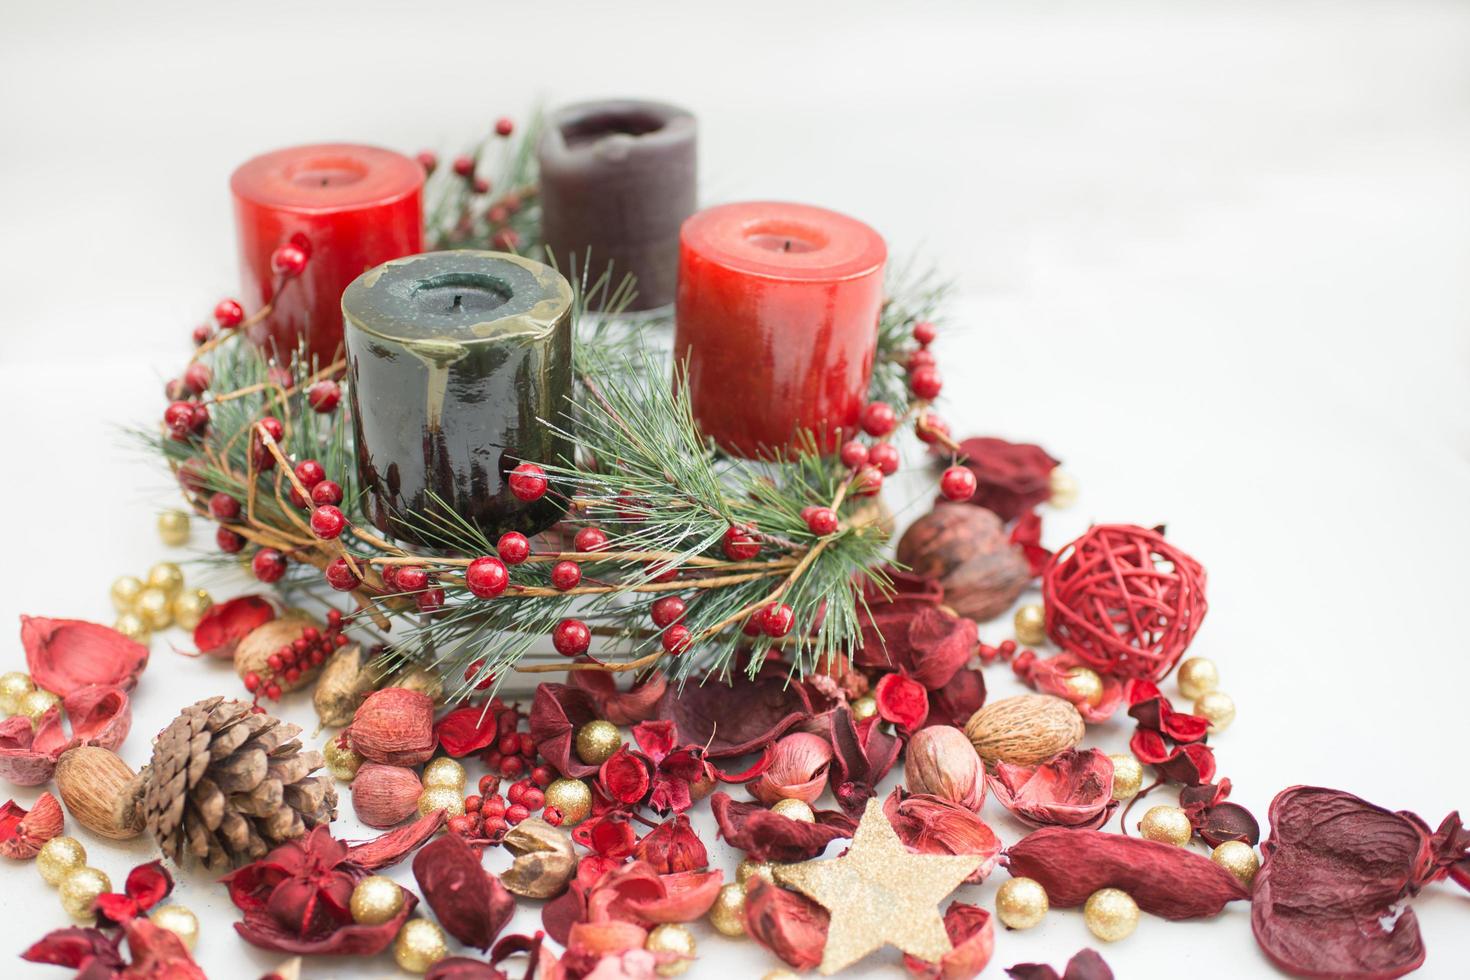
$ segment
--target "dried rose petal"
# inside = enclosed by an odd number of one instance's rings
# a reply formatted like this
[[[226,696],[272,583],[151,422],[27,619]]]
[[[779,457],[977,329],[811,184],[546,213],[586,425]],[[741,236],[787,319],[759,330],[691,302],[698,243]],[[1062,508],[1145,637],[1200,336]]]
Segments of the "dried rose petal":
[[[851,837],[856,828],[855,822],[842,814],[831,811],[816,811],[817,820],[814,824],[793,820],[756,804],[735,801],[727,793],[717,792],[710,799],[710,805],[719,827],[720,836],[734,847],[745,852],[753,860],[786,863],[808,860],[820,854],[833,839]]]
[[[669,689],[660,701],[658,716],[671,720],[676,724],[678,744],[706,746],[709,759],[722,759],[749,754],[765,746],[812,715],[804,686],[790,682],[785,668],[772,664],[762,669],[755,679],[732,685],[712,677],[699,684],[690,684],[681,690]]]
[[[0,776],[22,787],[46,784],[53,775],[59,755],[74,743],[65,736],[59,708],[52,706],[34,725],[29,718],[19,715],[0,721]]]
[[[953,948],[936,963],[927,962],[905,954],[903,958],[904,966],[911,976],[925,980],[970,980],[984,970],[994,952],[994,925],[989,912],[981,907],[953,901],[944,914],[944,923],[947,934]]]
[[[809,804],[814,802],[826,787],[828,770],[832,755],[830,742],[816,735],[804,732],[794,732],[783,737],[773,748],[769,767],[749,787],[751,795],[769,806],[784,798],[798,799]]]
[[[874,795],[876,784],[890,771],[902,749],[902,741],[882,731],[876,715],[856,723],[849,709],[844,706],[833,712],[830,733],[834,753],[832,770],[829,781],[838,803],[849,816],[861,812],[869,798]]]
[[[782,888],[758,875],[748,880],[745,908],[746,934],[795,969],[806,970],[814,968],[821,962],[830,923],[830,916],[826,909],[802,895]]]
[[[487,951],[514,913],[515,900],[496,877],[483,870],[479,856],[459,835],[450,833],[423,847],[415,857],[412,866],[413,873],[425,900],[445,930],[462,943]]]
[[[691,922],[706,915],[716,899],[723,884],[723,872],[719,870],[708,870],[655,875],[663,894],[643,894],[636,891],[623,897],[619,905],[623,913],[642,923],[654,923]],[[589,902],[589,907],[596,907],[596,895]]]
[[[1186,744],[1203,740],[1208,732],[1208,719],[1174,710],[1168,699],[1163,696],[1152,682],[1138,678],[1132,678],[1124,691],[1130,705],[1128,713],[1137,720],[1140,728],[1158,732],[1177,743]]]
[[[1229,779],[1222,779],[1220,783],[1185,787],[1180,793],[1180,806],[1189,817],[1196,832],[1213,847],[1227,841],[1242,841],[1254,846],[1258,843],[1260,835],[1259,824],[1251,813],[1241,805],[1227,801],[1231,786]]]
[[[109,627],[83,621],[21,616],[21,641],[24,648],[29,672],[37,686],[63,697],[82,687],[93,684],[130,690],[148,663],[149,649]]]
[[[1050,498],[1050,473],[1059,463],[1038,445],[1012,442],[993,437],[972,437],[961,442],[959,451],[962,462],[977,478],[977,490],[968,503],[991,510],[1007,523]]]
[[[276,612],[272,603],[264,597],[256,595],[243,595],[209,607],[194,630],[193,639],[199,654],[226,660],[232,660],[238,642],[255,629],[275,618]]]
[[[616,803],[622,806],[633,806],[642,801],[649,793],[652,783],[652,764],[646,756],[631,749],[625,744],[603,763],[598,771],[598,782],[601,789]]]
[[[880,679],[875,690],[875,697],[879,717],[898,726],[908,732],[917,730],[929,714],[927,693],[922,684],[900,673],[890,673]]]
[[[1047,827],[1032,833],[1006,851],[1007,866],[1013,876],[1033,878],[1043,885],[1053,906],[1068,908],[1082,905],[1093,892],[1106,886],[1126,890],[1144,911],[1169,919],[1185,919],[1214,915],[1230,901],[1248,898],[1246,891],[1231,873],[1204,856],[1173,845],[1094,830]]]
[[[134,867],[128,875],[123,892],[103,894],[95,901],[99,921],[106,925],[122,925],[131,919],[144,914],[171,893],[175,882],[159,860]]]
[[[1020,766],[998,761],[989,782],[996,799],[1020,819],[1035,826],[1056,826],[1096,829],[1108,820],[1118,803],[1113,798],[1113,764],[1107,755],[1098,749],[1079,750],[1068,749],[1047,762],[1036,766]]]
[[[71,927],[52,931],[21,954],[21,958],[30,962],[67,967],[81,971],[91,967],[84,976],[109,977],[126,965],[119,951],[120,936],[111,936],[96,928]]]
[[[967,668],[957,671],[943,687],[929,691],[929,714],[924,723],[925,727],[940,725],[961,728],[975,712],[985,704],[986,688],[983,674],[979,669]]]
[[[121,746],[130,730],[131,722],[130,698],[124,688],[100,685],[88,685],[66,695],[61,702],[66,716],[71,725],[73,737],[85,744],[116,750]]]
[[[582,690],[591,698],[592,706],[598,717],[620,726],[630,725],[653,718],[657,711],[657,707],[667,688],[667,680],[662,673],[655,671],[625,690],[619,689],[614,674],[602,671],[581,670],[569,672],[570,687]]]
[[[1074,654],[1065,652],[1046,658],[1039,658],[1029,649],[1016,656],[1012,663],[1012,669],[1022,680],[1039,692],[1070,700],[1087,723],[1099,723],[1111,717],[1124,700],[1124,684],[1113,674],[1100,675],[1102,682],[1102,694],[1095,702],[1078,694],[1067,683],[1071,670],[1089,666]],[[1177,716],[1187,719],[1194,716]]]
[[[389,867],[397,863],[436,833],[446,820],[445,811],[437,810],[404,827],[383,834],[371,840],[348,847],[346,859],[358,867],[370,872]]]
[[[64,825],[64,817],[59,801],[49,792],[44,792],[28,812],[13,801],[7,801],[0,809],[0,855],[15,860],[27,860],[34,857],[45,842],[59,835]]]
[[[681,814],[673,817],[658,826],[637,843],[634,854],[637,859],[650,865],[657,873],[662,874],[701,870],[708,867],[709,862],[706,849],[699,837],[693,830],[687,817]]]
[[[953,802],[934,796],[905,794],[901,788],[896,788],[884,802],[884,812],[898,836],[909,849],[922,854],[979,856],[982,861],[966,881],[971,884],[982,882],[995,867],[1002,849],[1001,842],[988,825],[974,812]]]
[[[1033,578],[1039,576],[1054,554],[1040,544],[1042,525],[1040,516],[1033,510],[1029,510],[1017,519],[1011,530],[1010,541],[1021,549],[1029,567],[1030,574]]]
[[[1114,974],[1099,954],[1091,949],[1082,949],[1069,960],[1064,973],[1059,975],[1056,970],[1047,964],[1031,963],[1018,964],[1007,969],[1006,974],[1014,980],[1114,980]]]
[[[865,605],[861,613],[861,644],[852,657],[860,666],[904,672],[930,690],[943,687],[968,660],[978,643],[976,622],[939,606],[940,596],[925,590],[884,595],[867,589],[864,596]]]
[[[536,687],[529,719],[530,732],[540,754],[563,776],[573,778],[584,778],[598,772],[598,766],[583,763],[574,751],[575,734],[578,729],[589,722],[598,719],[591,696],[585,691],[562,684],[542,683]]]
[[[566,943],[569,955],[592,954],[599,956],[641,949],[647,937],[647,930],[635,923],[621,920],[606,920],[595,922],[582,922],[572,926]]]
[[[182,939],[171,931],[155,925],[145,917],[128,921],[124,928],[132,961],[120,975],[123,980],[152,980],[157,977],[172,980],[209,980],[194,961]]]
[[[446,754],[457,759],[479,751],[494,743],[499,735],[498,716],[488,705],[478,706],[468,705],[451,710],[434,724],[434,731],[439,744]]]

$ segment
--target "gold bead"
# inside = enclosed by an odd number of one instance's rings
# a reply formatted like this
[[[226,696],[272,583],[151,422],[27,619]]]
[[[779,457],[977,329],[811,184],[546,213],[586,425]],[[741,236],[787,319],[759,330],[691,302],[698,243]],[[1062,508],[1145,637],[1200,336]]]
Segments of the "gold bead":
[[[161,589],[149,586],[140,593],[135,603],[134,611],[150,630],[160,630],[166,628],[172,624],[171,596]]]
[[[353,750],[344,737],[338,736],[328,740],[323,751],[328,770],[335,779],[344,782],[351,782],[358,770],[365,761],[364,757]]]
[[[206,590],[183,590],[173,600],[171,609],[174,621],[180,628],[191,631],[197,626],[213,603],[213,599]]]
[[[746,931],[744,919],[746,892],[743,884],[733,883],[722,886],[709,912],[709,920],[716,930],[729,937],[738,937],[744,935]]]
[[[112,891],[110,879],[104,872],[92,867],[85,866],[71,870],[61,882],[59,892],[60,899],[63,909],[73,918],[80,921],[90,921],[94,918],[93,905],[98,896]]]
[[[390,878],[378,874],[360,880],[351,892],[350,911],[354,922],[365,925],[378,925],[390,921],[401,912],[405,903],[404,890]]]
[[[783,968],[770,971],[763,975],[762,980],[800,980],[799,974]]]
[[[799,822],[815,823],[815,815],[810,805],[801,800],[792,798],[783,798],[769,808],[772,812]]]
[[[34,683],[28,674],[17,671],[13,671],[0,675],[0,710],[8,714],[16,714],[19,710],[20,699],[35,689]]]
[[[59,886],[69,873],[85,866],[87,858],[84,846],[73,837],[59,836],[47,841],[40,849],[36,857],[37,869],[44,881],[53,886]]]
[[[1054,467],[1051,471],[1049,478],[1050,493],[1048,499],[1050,504],[1058,508],[1066,508],[1071,506],[1076,500],[1079,488],[1076,479],[1058,467]]]
[[[773,866],[770,862],[757,861],[750,858],[746,858],[741,861],[736,870],[736,881],[742,885],[747,885],[751,877],[760,877],[770,881],[774,881]]]
[[[1210,857],[1214,863],[1224,868],[1237,878],[1244,887],[1249,888],[1259,868],[1259,859],[1254,849],[1247,843],[1240,841],[1226,841],[1215,847]]]
[[[52,707],[60,704],[60,699],[53,693],[40,689],[35,689],[20,697],[16,713],[37,722]]]
[[[138,597],[143,591],[145,587],[143,582],[135,576],[125,575],[114,580],[110,588],[110,595],[115,611],[121,614],[131,612]]]
[[[1194,702],[1193,713],[1207,719],[1209,723],[1208,734],[1219,734],[1229,727],[1235,717],[1236,711],[1234,703],[1228,694],[1218,691],[1212,691],[1203,695]]]
[[[1116,888],[1103,888],[1093,893],[1088,899],[1084,907],[1084,920],[1089,930],[1099,939],[1106,942],[1115,942],[1127,937],[1136,929],[1139,919],[1138,905],[1128,893]]]
[[[1131,754],[1115,754],[1108,756],[1113,764],[1113,800],[1126,801],[1132,799],[1142,788],[1144,773],[1141,763]]]
[[[594,720],[583,725],[576,733],[576,753],[585,765],[600,765],[613,755],[622,744],[622,736],[617,727],[610,722],[603,720]]]
[[[464,799],[461,790],[444,786],[425,787],[419,798],[417,808],[420,816],[425,816],[441,808],[446,811],[446,819],[464,814]]]
[[[1194,657],[1185,660],[1180,664],[1176,676],[1179,691],[1184,698],[1193,701],[1208,693],[1217,689],[1219,682],[1218,670],[1213,660],[1201,657]]]
[[[177,564],[170,562],[161,562],[156,564],[149,570],[146,582],[149,588],[156,588],[162,591],[171,598],[176,595],[182,590],[185,581],[184,574]]]
[[[579,823],[590,814],[592,803],[592,793],[587,783],[579,779],[561,778],[555,780],[547,786],[544,795],[545,806],[555,806],[563,816],[563,826],[573,826]]]
[[[160,538],[165,545],[172,547],[182,546],[188,542],[190,535],[190,517],[186,512],[176,509],[172,509],[161,512],[157,519],[157,528]]]
[[[1049,910],[1049,899],[1043,886],[1034,879],[1023,877],[1012,878],[1001,885],[996,894],[995,901],[996,915],[1004,925],[1012,929],[1022,930],[1032,928],[1041,922]]]
[[[1101,701],[1104,691],[1102,677],[1089,667],[1079,666],[1071,669],[1067,672],[1065,684],[1073,699],[1095,706]]]
[[[446,937],[440,926],[431,920],[423,918],[413,918],[403,924],[395,940],[393,950],[394,959],[400,968],[410,973],[421,974],[427,973],[435,964],[449,955]]]
[[[866,695],[857,699],[850,704],[850,709],[854,721],[862,721],[877,715],[877,705],[874,696]]]
[[[136,613],[129,611],[120,614],[113,625],[115,630],[136,642],[146,645],[151,641],[151,631],[147,623]]]
[[[649,933],[645,942],[645,947],[648,951],[680,954],[681,958],[657,967],[654,971],[661,977],[671,977],[680,975],[689,969],[696,952],[696,943],[693,934],[685,925],[678,923],[666,923],[657,926]]]
[[[1041,645],[1046,639],[1044,607],[1038,604],[1027,604],[1017,609],[1013,619],[1016,639],[1020,644],[1027,646]]]
[[[193,950],[197,944],[200,926],[196,915],[186,907],[176,904],[169,904],[161,907],[152,912],[149,917],[153,924],[178,936],[189,950]]]
[[[423,771],[421,784],[425,787],[447,787],[463,791],[467,777],[464,767],[454,759],[446,757],[439,757],[429,762]]]
[[[1193,836],[1193,827],[1187,814],[1179,807],[1164,805],[1159,805],[1150,808],[1144,815],[1139,825],[1140,835],[1149,840],[1179,846],[1187,844]]]

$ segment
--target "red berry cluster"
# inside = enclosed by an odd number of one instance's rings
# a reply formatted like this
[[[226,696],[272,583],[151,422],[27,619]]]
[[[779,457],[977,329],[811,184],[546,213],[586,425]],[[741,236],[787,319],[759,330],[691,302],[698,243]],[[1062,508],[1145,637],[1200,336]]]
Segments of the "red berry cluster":
[[[483,233],[489,236],[493,247],[504,250],[512,250],[520,244],[520,234],[510,226],[512,219],[525,206],[520,194],[512,190],[493,202],[483,201],[493,188],[490,180],[477,174],[480,160],[474,155],[460,154],[452,160],[451,167],[454,174],[465,182],[465,186],[472,196],[465,203],[449,237],[452,242],[463,242],[475,233],[477,223],[483,225]],[[429,150],[417,154],[418,161],[428,174],[432,174],[439,166],[438,156]],[[512,119],[502,117],[496,121],[494,128],[495,136],[506,139],[516,130]]]
[[[321,666],[335,649],[346,645],[348,640],[343,631],[343,616],[339,610],[328,609],[325,630],[319,630],[313,626],[306,627],[298,638],[269,655],[265,672],[250,671],[243,676],[245,689],[253,695],[252,703],[257,704],[262,696],[272,701],[278,701],[282,694],[282,683],[289,685],[297,682],[304,671]]]

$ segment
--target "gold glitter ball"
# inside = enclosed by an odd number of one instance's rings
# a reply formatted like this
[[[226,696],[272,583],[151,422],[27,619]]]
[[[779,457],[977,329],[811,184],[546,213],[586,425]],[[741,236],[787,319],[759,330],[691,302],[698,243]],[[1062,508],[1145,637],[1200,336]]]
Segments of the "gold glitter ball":
[[[801,800],[792,798],[783,798],[769,808],[772,812],[799,822],[812,823],[816,822],[815,814],[810,805]]]
[[[186,512],[176,509],[172,509],[161,512],[157,519],[157,529],[160,538],[165,545],[172,547],[182,546],[188,542],[190,535],[190,517]]]
[[[143,591],[145,587],[143,582],[135,576],[125,575],[114,580],[110,588],[110,596],[115,611],[120,614],[131,612],[138,597]]]
[[[440,926],[431,920],[423,918],[414,918],[404,923],[394,941],[393,950],[394,959],[400,968],[409,973],[425,974],[437,963],[449,955],[446,937]]]
[[[1141,763],[1131,754],[1115,754],[1108,756],[1113,765],[1113,800],[1126,801],[1132,799],[1142,788],[1144,773]]]
[[[60,704],[60,699],[53,693],[40,689],[35,689],[20,697],[16,713],[37,722],[51,708]]]
[[[378,874],[360,880],[351,892],[350,911],[354,922],[365,925],[378,925],[389,921],[401,912],[405,903],[404,890],[390,878]]]
[[[139,595],[135,603],[134,611],[150,630],[160,630],[172,625],[171,595],[159,588],[147,587]]]
[[[1208,732],[1213,735],[1221,733],[1230,726],[1235,717],[1236,711],[1234,703],[1230,696],[1220,691],[1213,691],[1203,695],[1194,702],[1193,713],[1209,720]]]
[[[112,891],[110,879],[105,873],[93,867],[85,866],[71,870],[60,883],[59,896],[63,909],[73,918],[79,921],[90,921],[94,918],[93,905],[96,899],[101,895]]]
[[[345,737],[337,736],[328,740],[323,751],[325,761],[329,772],[336,779],[343,782],[351,782],[365,761],[364,757],[353,750]]]
[[[53,886],[58,886],[72,871],[85,866],[87,858],[84,846],[72,837],[60,836],[51,839],[42,845],[36,857],[37,869],[44,881]]]
[[[446,819],[464,814],[464,798],[461,790],[444,786],[426,787],[418,799],[417,809],[420,816],[425,816],[441,808],[446,811]]]
[[[613,755],[622,744],[622,736],[617,727],[610,722],[602,720],[595,720],[585,724],[577,731],[575,745],[577,755],[585,765],[600,765]]]
[[[1027,604],[1017,609],[1013,619],[1016,641],[1025,646],[1038,646],[1046,640],[1045,623],[1045,612],[1043,606],[1036,604]]]
[[[877,705],[874,696],[866,695],[852,702],[850,706],[852,716],[855,721],[862,721],[877,715]]]
[[[579,779],[567,778],[558,778],[545,788],[544,801],[546,806],[555,806],[563,816],[563,826],[573,826],[579,823],[589,815],[592,803],[592,793],[587,783]]]
[[[1049,478],[1049,487],[1050,491],[1048,501],[1051,505],[1060,508],[1066,508],[1075,503],[1079,490],[1076,479],[1068,473],[1055,466],[1051,471]]]
[[[177,564],[170,562],[161,562],[156,564],[149,570],[146,583],[151,588],[156,588],[162,591],[171,598],[176,595],[182,590],[185,580],[183,572]]]
[[[0,710],[8,714],[14,714],[18,712],[20,699],[35,689],[34,683],[28,674],[17,671],[13,671],[0,675]]]
[[[1079,666],[1071,669],[1067,672],[1065,683],[1072,700],[1079,701],[1095,706],[1101,701],[1104,691],[1103,680],[1097,672],[1087,667]]]
[[[1084,905],[1084,921],[1090,931],[1099,939],[1105,942],[1115,942],[1126,938],[1136,929],[1139,919],[1139,909],[1135,901],[1128,893],[1116,888],[1103,888],[1093,893]]]
[[[1217,689],[1219,682],[1218,670],[1213,660],[1201,657],[1185,659],[1179,666],[1176,676],[1179,691],[1184,698],[1193,701],[1208,693]]]
[[[1210,860],[1228,871],[1238,879],[1244,887],[1249,888],[1260,866],[1259,859],[1254,849],[1248,844],[1242,841],[1225,841],[1213,849]]]
[[[1159,805],[1150,808],[1144,815],[1139,825],[1140,835],[1149,840],[1179,846],[1187,844],[1193,836],[1193,827],[1187,814],[1179,807],[1164,805]]]
[[[709,912],[709,920],[716,930],[729,937],[738,937],[744,935],[746,931],[744,918],[745,910],[746,891],[743,884],[734,883],[723,885]]]
[[[129,611],[119,615],[113,625],[114,629],[136,642],[146,645],[151,641],[151,630],[146,622],[136,613]]]
[[[213,604],[212,596],[206,590],[183,590],[173,600],[171,609],[174,621],[180,628],[191,631],[196,627]]]
[[[1008,928],[1022,930],[1034,927],[1044,919],[1049,909],[1049,899],[1043,886],[1032,878],[1015,877],[1002,884],[996,893],[995,904],[997,918]]]
[[[154,925],[171,932],[178,936],[191,952],[196,946],[199,935],[200,926],[196,915],[186,907],[178,904],[169,904],[155,910],[148,916]]]
[[[422,776],[422,784],[426,787],[435,787],[440,786],[453,788],[462,791],[467,778],[465,768],[453,758],[441,757],[432,760],[425,766]]]
[[[678,923],[666,923],[657,926],[650,931],[645,942],[645,948],[652,952],[674,953],[679,954],[681,958],[655,968],[655,972],[661,977],[671,977],[681,975],[689,969],[696,954],[696,942],[692,933],[685,925]]]
[[[750,858],[746,858],[741,861],[736,870],[736,881],[742,885],[746,885],[752,877],[761,877],[774,882],[773,871],[773,865],[769,862],[756,861]]]

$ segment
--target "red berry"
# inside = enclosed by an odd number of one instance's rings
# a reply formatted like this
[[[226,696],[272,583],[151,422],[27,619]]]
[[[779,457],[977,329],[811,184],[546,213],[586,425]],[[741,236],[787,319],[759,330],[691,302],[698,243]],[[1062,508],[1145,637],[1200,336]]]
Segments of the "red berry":
[[[535,811],[541,809],[545,801],[545,796],[542,790],[536,787],[532,786],[526,789],[522,795],[522,803],[531,811]]]
[[[514,229],[507,228],[497,231],[492,237],[492,245],[498,250],[513,250],[520,243],[520,236]]]
[[[508,755],[503,757],[500,763],[499,768],[501,775],[509,778],[513,778],[521,774],[525,768],[525,761],[520,757],[516,755]]]
[[[857,474],[852,483],[852,493],[856,496],[870,496],[878,494],[882,490],[883,480],[883,474],[877,467],[869,465],[862,468]]]
[[[244,312],[240,303],[233,299],[226,298],[219,301],[214,309],[214,319],[221,329],[232,329],[239,326],[244,321]]]
[[[292,242],[277,247],[271,254],[271,267],[276,274],[288,278],[292,278],[300,274],[304,269],[308,260],[308,254],[300,247]]]
[[[343,499],[343,491],[341,486],[334,481],[324,479],[311,487],[311,502],[316,505],[340,505]]]
[[[691,631],[683,623],[675,623],[666,629],[661,636],[661,645],[667,653],[677,656],[685,652],[692,643]]]
[[[194,422],[194,411],[192,403],[185,401],[174,401],[166,409],[163,417],[164,423],[174,437],[181,440],[187,437],[192,430]]]
[[[269,655],[267,659],[267,665],[270,670],[274,672],[279,672],[285,667],[285,658],[280,652],[276,652]]]
[[[182,379],[184,386],[195,395],[201,394],[208,389],[212,379],[210,368],[206,365],[199,363],[190,364],[185,370]]]
[[[869,460],[870,464],[877,467],[884,476],[893,475],[900,467],[900,457],[897,448],[890,443],[884,442],[875,445],[871,448]]]
[[[245,539],[237,533],[226,527],[219,527],[216,532],[216,543],[222,551],[232,554],[240,552],[244,548]]]
[[[588,526],[580,529],[574,537],[574,548],[577,552],[586,553],[599,551],[607,545],[607,536],[600,528]]]
[[[517,781],[508,788],[505,795],[508,802],[513,805],[522,804],[527,784],[521,781]]]
[[[731,561],[745,561],[755,558],[760,549],[760,542],[750,533],[750,529],[736,525],[732,525],[724,532],[722,543],[722,550],[727,559]]]
[[[520,744],[519,749],[521,754],[529,759],[535,757],[537,749],[534,737],[528,732],[522,732],[519,734]]]
[[[223,492],[215,492],[210,496],[208,505],[211,516],[218,521],[230,521],[238,518],[241,511],[241,506],[238,500]]]
[[[340,536],[346,525],[346,520],[340,509],[332,505],[322,505],[315,508],[310,517],[310,527],[315,536],[324,540],[334,539]]]
[[[331,608],[327,611],[326,620],[329,626],[333,628],[339,627],[342,622],[343,617],[341,611],[335,608]]]
[[[884,402],[874,401],[864,406],[860,416],[860,423],[862,428],[867,434],[876,438],[888,435],[894,428],[896,424],[896,416],[892,407]]]
[[[491,186],[491,181],[482,177],[475,177],[472,182],[471,186],[473,193],[482,195],[489,193]]]
[[[511,473],[508,480],[512,493],[519,499],[526,502],[538,500],[546,493],[548,482],[543,469],[534,463],[520,463]]]
[[[765,634],[774,638],[784,637],[791,631],[794,621],[794,612],[791,606],[784,603],[774,603],[766,607],[762,615],[761,627]]]
[[[747,636],[760,636],[763,632],[763,613],[759,610],[747,618],[742,626],[742,633]]]
[[[936,367],[930,366],[920,366],[909,375],[909,387],[916,397],[928,401],[938,397],[942,388],[942,378]]]
[[[277,418],[273,416],[264,416],[257,423],[258,428],[262,430],[278,443],[284,439],[284,427],[282,422]]]
[[[496,746],[498,751],[504,756],[514,755],[518,754],[520,745],[518,736],[514,731],[510,731],[503,734],[497,742]]]
[[[553,567],[550,574],[551,583],[557,590],[566,591],[577,587],[581,580],[582,574],[581,568],[577,563],[570,561],[559,561]]]
[[[552,826],[559,826],[564,822],[565,818],[559,807],[554,806],[545,807],[541,818],[547,823]]]
[[[175,378],[166,382],[164,390],[165,397],[171,402],[180,401],[191,398],[194,393],[190,391],[182,378]]]
[[[855,469],[866,464],[869,458],[869,450],[865,444],[857,440],[849,440],[843,444],[840,450],[840,458],[843,465],[851,469]]]
[[[933,352],[925,348],[921,348],[910,353],[906,363],[906,370],[912,373],[922,367],[931,367],[936,365],[937,360]]]
[[[504,563],[498,558],[486,556],[477,558],[466,569],[466,584],[472,594],[480,598],[491,598],[504,593],[508,583],[508,572]]]
[[[243,678],[243,682],[245,687],[248,692],[253,693],[257,691],[261,683],[261,677],[256,671],[251,671],[246,673]]]
[[[914,324],[913,331],[913,336],[916,342],[925,347],[934,341],[937,334],[936,326],[931,322],[927,321],[920,321]]]
[[[508,565],[516,565],[526,561],[530,554],[530,545],[526,536],[518,532],[507,532],[500,537],[497,543],[497,551],[502,561]]]
[[[437,168],[438,162],[437,155],[431,151],[421,151],[415,157],[427,174],[432,172]]]
[[[507,808],[504,817],[505,821],[512,825],[518,824],[526,819],[530,816],[530,811],[528,807],[520,804],[513,804]]]
[[[421,612],[428,613],[436,612],[443,607],[445,600],[445,591],[441,588],[430,588],[415,594],[415,600],[418,608]]]
[[[475,162],[472,157],[465,155],[458,155],[454,160],[452,165],[454,173],[459,176],[468,178],[473,175],[475,167]]]
[[[340,401],[341,395],[341,388],[335,381],[327,379],[315,382],[307,388],[307,401],[311,408],[317,412],[325,414],[334,410]]]
[[[475,830],[475,821],[469,814],[461,814],[451,817],[447,822],[447,827],[450,832],[463,837],[469,837]]]
[[[463,676],[466,682],[474,681],[484,668],[486,663],[486,658],[481,658],[472,662],[466,669]],[[496,676],[492,673],[487,675],[474,685],[476,690],[487,690],[494,684]]]
[[[955,465],[946,469],[941,478],[940,487],[942,495],[947,499],[953,501],[962,501],[969,500],[977,490],[977,480],[973,472],[964,466]]]
[[[657,627],[663,628],[681,620],[686,611],[686,602],[677,595],[668,595],[655,600],[650,607],[650,613],[652,620]]]
[[[500,117],[495,124],[495,131],[498,136],[505,137],[510,136],[513,131],[514,127],[513,121],[507,117]]]
[[[556,778],[554,772],[548,767],[544,765],[539,765],[532,768],[530,776],[534,784],[539,787],[544,789]]]
[[[487,797],[493,797],[498,792],[500,779],[492,774],[488,774],[481,777],[478,783],[478,788],[482,796]]]
[[[201,346],[210,340],[214,334],[213,328],[206,324],[201,324],[193,329],[191,337],[196,346]]]
[[[808,529],[813,534],[820,537],[832,534],[838,529],[839,523],[838,515],[831,508],[823,506],[817,506],[806,509],[803,513]]]
[[[327,477],[324,468],[317,460],[307,459],[296,464],[294,471],[297,478],[307,489],[311,489],[321,482]]]
[[[267,698],[273,701],[278,701],[282,694],[282,690],[278,684],[274,683],[269,683],[264,691]]]
[[[939,442],[941,437],[949,434],[948,424],[941,418],[933,413],[926,412],[920,416],[915,425],[915,432],[917,437],[921,442],[931,445]]]
[[[360,584],[360,580],[349,565],[345,558],[339,557],[327,565],[324,574],[326,579],[331,587],[336,590],[345,592],[354,590]]]
[[[493,226],[502,225],[509,219],[509,211],[502,205],[494,205],[486,211],[485,216],[487,223]]]
[[[395,578],[395,584],[400,591],[407,592],[416,592],[427,587],[429,580],[428,572],[420,566],[399,566]]]
[[[479,795],[472,794],[464,797],[464,808],[467,813],[479,813],[483,804],[483,798]]]
[[[558,653],[568,657],[580,656],[590,648],[591,632],[586,623],[577,619],[568,618],[562,620],[554,627],[552,635],[553,644]]]
[[[261,548],[252,557],[251,564],[252,570],[257,579],[266,584],[274,583],[283,577],[287,569],[287,561],[284,555],[279,550],[272,548]]]
[[[300,669],[296,667],[289,667],[284,673],[284,677],[287,683],[294,684],[300,679],[301,673]]]

